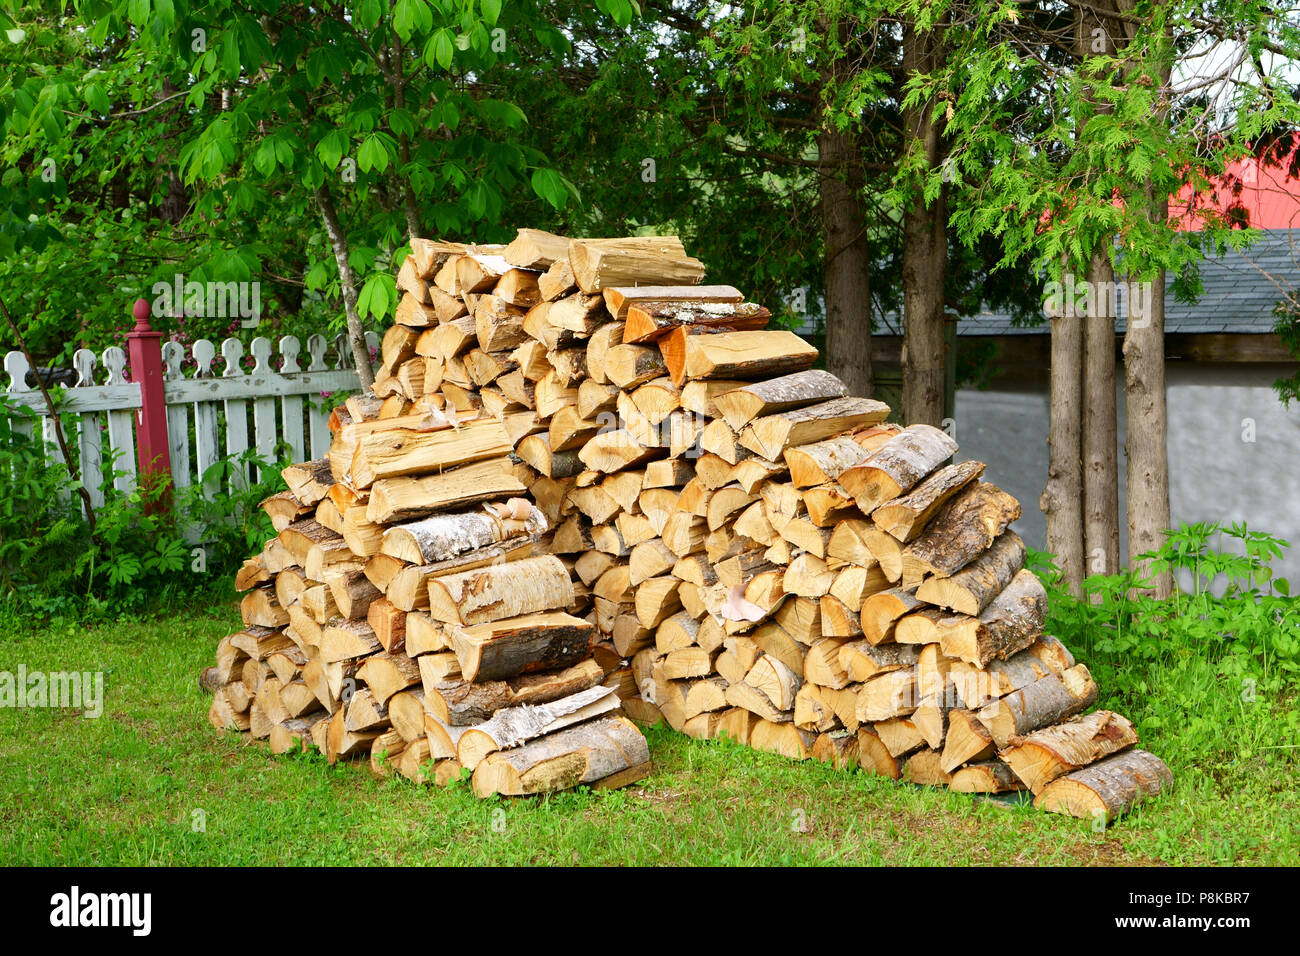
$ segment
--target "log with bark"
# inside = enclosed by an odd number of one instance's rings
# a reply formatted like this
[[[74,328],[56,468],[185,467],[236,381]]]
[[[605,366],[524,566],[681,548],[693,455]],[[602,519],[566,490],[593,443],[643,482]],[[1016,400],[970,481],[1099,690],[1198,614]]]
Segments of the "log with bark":
[[[584,785],[599,789],[621,787],[647,776],[652,768],[645,738],[630,720],[617,716],[607,716],[542,737],[520,747],[490,754],[479,764],[472,779],[473,790],[480,798],[496,794],[515,796],[554,791]]]

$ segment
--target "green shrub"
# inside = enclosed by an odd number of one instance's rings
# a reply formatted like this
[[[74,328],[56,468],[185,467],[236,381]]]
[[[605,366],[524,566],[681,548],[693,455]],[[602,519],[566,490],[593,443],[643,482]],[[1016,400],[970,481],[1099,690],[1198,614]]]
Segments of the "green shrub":
[[[274,532],[258,502],[284,487],[278,468],[249,451],[238,458],[217,461],[203,477],[224,480],[241,468],[255,467],[262,480],[208,501],[201,487],[173,489],[168,482],[145,482],[128,494],[114,488],[115,469],[106,465],[103,486],[104,503],[96,508],[93,533],[72,477],[61,463],[47,460],[40,437],[40,418],[28,409],[0,403],[0,609],[23,618],[79,620],[135,614],[217,591],[232,594],[230,576],[248,554],[256,552]]]

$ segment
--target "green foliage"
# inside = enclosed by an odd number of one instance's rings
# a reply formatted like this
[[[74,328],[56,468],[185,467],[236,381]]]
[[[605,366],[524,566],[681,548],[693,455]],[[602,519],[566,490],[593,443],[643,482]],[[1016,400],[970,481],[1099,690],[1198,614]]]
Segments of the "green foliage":
[[[0,250],[10,267],[0,274],[0,289],[37,356],[66,363],[76,347],[105,348],[129,328],[128,302],[182,276],[190,282],[261,282],[262,319],[258,334],[304,334],[343,327],[338,259],[321,223],[326,202],[336,209],[365,320],[389,316],[396,299],[392,273],[410,233],[479,240],[503,239],[521,218],[503,215],[507,202],[532,200],[559,208],[577,192],[547,160],[542,145],[523,141],[528,119],[516,100],[501,96],[502,79],[524,71],[537,80],[570,45],[540,1],[367,0],[326,7],[274,2],[96,0],[96,3],[0,3]],[[231,332],[231,316],[157,315],[154,326],[165,333],[218,339]],[[638,7],[627,0],[610,0],[594,18],[626,23]]]
[[[284,487],[277,467],[260,461],[254,452],[215,462],[203,476],[209,481],[220,480],[236,489],[210,499],[199,488],[173,489],[166,483],[147,483],[126,494],[114,488],[115,470],[107,466],[93,533],[66,467],[49,462],[39,441],[27,433],[40,434],[40,419],[28,409],[0,401],[0,609],[23,618],[91,619],[137,613],[168,605],[198,591],[228,594],[230,577],[247,555],[257,551],[274,530],[258,502]],[[263,479],[247,485],[242,484],[243,469],[258,468]]]
[[[1238,523],[1227,527],[1211,523],[1196,523],[1168,532],[1161,548],[1143,555],[1153,574],[1169,570],[1179,586],[1168,600],[1158,600],[1142,592],[1146,584],[1130,568],[1116,575],[1092,575],[1083,583],[1090,600],[1078,600],[1060,587],[1045,555],[1037,554],[1037,569],[1051,589],[1051,616],[1047,628],[1087,660],[1096,655],[1151,661],[1172,654],[1191,652],[1215,663],[1225,676],[1235,678],[1257,677],[1273,692],[1289,685],[1300,689],[1300,597],[1292,596],[1289,581],[1273,575],[1272,563],[1289,546],[1286,542]]]

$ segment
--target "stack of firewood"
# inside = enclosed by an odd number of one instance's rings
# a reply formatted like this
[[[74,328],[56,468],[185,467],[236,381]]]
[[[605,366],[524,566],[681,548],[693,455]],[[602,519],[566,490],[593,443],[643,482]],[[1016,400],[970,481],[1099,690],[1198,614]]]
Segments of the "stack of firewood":
[[[335,412],[329,459],[285,470],[289,491],[265,503],[280,533],[241,573],[247,628],[220,648],[212,722],[270,737],[277,751],[309,738],[334,758],[366,752],[421,780],[431,757],[439,780],[471,767],[477,792],[524,793],[598,780],[615,786],[645,773],[645,743],[620,714],[703,738],[725,735],[756,748],[972,793],[1030,789],[1047,810],[1112,817],[1170,782],[1164,763],[1142,750],[1127,719],[1092,707],[1098,691],[1086,668],[1043,629],[1047,598],[1011,525],[1021,508],[973,462],[949,464],[958,446],[939,428],[888,424],[885,404],[851,396],[836,377],[813,368],[818,352],[792,333],[768,327],[769,311],[728,286],[702,286],[703,267],[671,236],[577,241],[525,229],[506,247],[416,241],[396,280],[403,293],[372,390]]]

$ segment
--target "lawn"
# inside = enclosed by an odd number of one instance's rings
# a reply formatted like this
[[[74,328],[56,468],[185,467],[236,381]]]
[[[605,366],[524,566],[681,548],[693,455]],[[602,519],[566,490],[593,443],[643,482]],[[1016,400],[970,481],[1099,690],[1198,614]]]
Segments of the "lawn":
[[[240,626],[235,605],[220,603],[161,619],[38,629],[11,622],[0,625],[0,670],[105,670],[104,715],[90,720],[69,711],[0,708],[0,862],[7,865],[772,864],[960,865],[969,864],[1296,864],[1300,859],[1300,826],[1294,697],[1247,702],[1208,665],[1184,654],[1147,666],[1118,694],[1116,670],[1102,661],[1094,669],[1106,705],[1134,718],[1146,746],[1166,759],[1177,781],[1173,792],[1099,833],[1086,822],[1040,813],[1029,806],[914,788],[885,779],[755,752],[722,742],[696,742],[662,727],[649,731],[655,769],[650,777],[622,791],[569,793],[534,799],[477,801],[462,787],[421,789],[400,778],[375,779],[364,762],[330,767],[318,755],[277,758],[245,735],[213,732],[206,720],[207,699],[194,679],[222,635]]]

